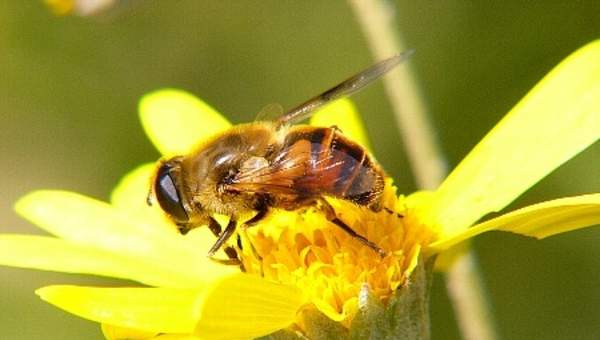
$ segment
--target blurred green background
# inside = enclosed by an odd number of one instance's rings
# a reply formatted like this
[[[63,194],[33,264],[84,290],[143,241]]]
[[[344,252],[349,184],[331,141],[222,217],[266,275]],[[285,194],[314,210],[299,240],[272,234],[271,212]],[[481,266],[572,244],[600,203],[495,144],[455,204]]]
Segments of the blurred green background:
[[[185,0],[176,1],[133,1],[97,18],[55,17],[38,1],[0,1],[0,188],[0,232],[38,233],[37,229],[17,217],[11,209],[15,199],[36,188],[62,188],[105,199],[120,176],[140,163],[155,160],[159,155],[146,139],[137,118],[136,103],[143,93],[166,86],[186,89],[205,99],[235,122],[249,122],[266,103],[278,102],[289,108],[374,62],[348,5],[342,1],[305,1],[217,2]],[[600,8],[597,1],[529,4],[514,1],[489,3],[455,2],[402,2],[397,2],[399,25],[407,46],[417,50],[410,63],[416,72],[441,144],[451,167],[553,66],[578,47],[600,37]],[[600,228],[592,228],[540,241],[502,233],[490,233],[477,238],[474,243],[501,337],[508,339],[598,339],[600,335]],[[72,316],[40,301],[32,292],[40,286],[57,283],[112,285],[120,283],[106,279],[15,269],[0,268],[0,339],[101,339],[98,325]],[[400,139],[380,82],[353,97],[364,117],[378,159],[396,179],[401,191],[408,193],[415,189]],[[600,145],[595,145],[564,165],[516,201],[511,208],[556,197],[600,191]],[[459,339],[454,319],[441,275],[434,283],[432,309],[433,339]]]

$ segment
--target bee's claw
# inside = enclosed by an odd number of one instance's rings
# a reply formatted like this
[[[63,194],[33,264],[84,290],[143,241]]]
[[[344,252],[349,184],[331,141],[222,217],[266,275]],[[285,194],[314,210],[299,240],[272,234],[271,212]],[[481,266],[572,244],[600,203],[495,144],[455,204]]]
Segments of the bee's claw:
[[[370,247],[378,253],[381,258],[383,258],[387,256],[387,252],[381,248],[375,245],[373,246],[375,247]]]

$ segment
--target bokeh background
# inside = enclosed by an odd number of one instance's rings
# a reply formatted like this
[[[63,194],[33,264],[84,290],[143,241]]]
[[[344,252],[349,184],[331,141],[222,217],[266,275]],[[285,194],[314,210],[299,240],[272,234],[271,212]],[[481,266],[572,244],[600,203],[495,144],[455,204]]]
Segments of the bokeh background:
[[[278,102],[287,108],[321,91],[373,62],[353,14],[345,1],[295,1],[227,2],[186,0],[164,1],[129,1],[98,17],[57,17],[38,1],[0,1],[0,232],[40,233],[15,215],[11,207],[18,197],[36,188],[62,188],[105,199],[120,176],[140,163],[157,159],[158,154],[144,136],[135,111],[138,99],[146,92],[163,87],[179,87],[197,94],[236,122],[249,122],[266,103]],[[397,17],[406,45],[417,50],[411,61],[450,167],[454,166],[501,117],[553,66],[581,45],[600,37],[600,7],[596,1],[575,1],[542,5],[515,1],[483,3],[457,1],[421,2],[397,1]],[[474,243],[501,337],[508,339],[596,339],[600,337],[600,228],[592,228],[540,241],[503,233],[490,233],[477,238]],[[123,284],[109,279],[5,268],[0,268],[0,339],[102,339],[98,325],[72,316],[42,302],[32,292],[40,286],[58,283],[101,285]],[[364,117],[377,158],[396,179],[401,191],[408,193],[415,189],[398,132],[380,82],[353,97]],[[564,165],[516,201],[512,208],[556,197],[600,191],[600,145],[595,145]],[[435,280],[432,301],[433,339],[459,339],[457,328],[444,288],[442,275]]]

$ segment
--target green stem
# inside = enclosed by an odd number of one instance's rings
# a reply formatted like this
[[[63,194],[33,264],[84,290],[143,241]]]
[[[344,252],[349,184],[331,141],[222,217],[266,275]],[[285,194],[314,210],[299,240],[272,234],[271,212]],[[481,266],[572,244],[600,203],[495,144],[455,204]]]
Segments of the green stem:
[[[384,86],[394,111],[397,125],[403,139],[417,185],[422,189],[435,189],[445,176],[445,162],[437,145],[430,125],[427,118],[424,102],[415,81],[409,63],[399,68],[383,78]],[[379,0],[349,0],[375,59],[382,60],[405,50],[398,33],[394,22],[393,9],[389,3]]]
[[[474,254],[470,250],[456,258],[450,269],[446,274],[446,287],[453,305],[458,324],[464,339],[469,340],[493,340],[497,338],[493,323],[491,318],[489,305],[485,297],[485,291],[480,278],[480,274]]]
[[[436,189],[446,174],[445,161],[439,148],[436,144],[433,132],[427,118],[426,109],[410,68],[405,65],[384,78],[384,86],[395,114],[397,124],[405,145],[415,179],[420,189]],[[446,276],[447,289],[454,308],[463,338],[470,340],[474,339],[491,340],[496,338],[493,324],[489,316],[489,307],[484,297],[484,290],[479,278],[480,274],[471,251],[458,258],[449,270]],[[396,8],[391,7],[392,3],[382,0],[348,0],[362,29],[371,50],[376,60],[381,60],[405,50],[398,32],[394,14]]]

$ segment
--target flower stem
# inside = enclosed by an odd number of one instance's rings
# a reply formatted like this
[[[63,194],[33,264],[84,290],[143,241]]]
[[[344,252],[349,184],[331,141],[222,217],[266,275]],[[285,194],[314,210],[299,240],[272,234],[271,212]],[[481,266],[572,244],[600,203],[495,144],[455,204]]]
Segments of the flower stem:
[[[485,292],[480,277],[475,256],[470,250],[456,258],[451,268],[447,273],[446,278],[446,285],[457,319],[463,338],[467,340],[492,340],[497,338],[489,312],[489,305],[485,297]]]
[[[404,65],[383,78],[384,86],[394,111],[397,125],[406,146],[408,155],[414,176],[418,186],[422,189],[435,189],[445,176],[445,162],[437,145],[425,112],[425,106],[409,65]],[[349,0],[375,59],[382,60],[405,50],[396,28],[393,14],[395,10],[389,2],[378,0]]]
[[[406,65],[383,78],[385,90],[390,100],[396,118],[396,122],[406,147],[408,156],[417,185],[422,189],[436,189],[446,174],[446,165],[441,152],[435,141],[433,132],[427,118],[426,109],[410,68]],[[446,286],[458,320],[460,330],[464,338],[469,340],[474,339],[491,340],[496,338],[492,321],[489,317],[489,307],[484,297],[484,289],[479,278],[480,274],[472,251],[467,251],[454,262],[446,276]],[[378,61],[405,50],[395,20],[393,3],[383,0],[348,0],[362,29],[373,55]]]

